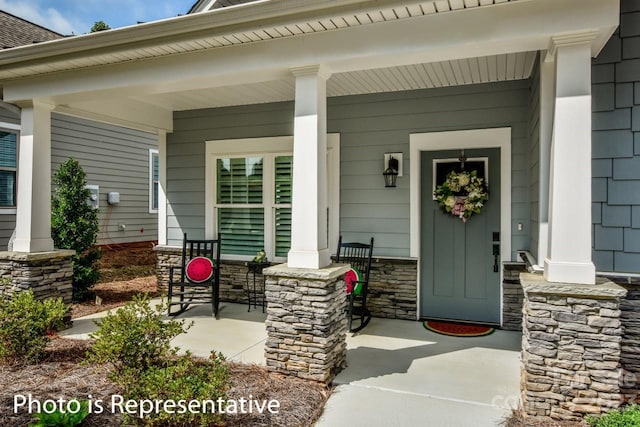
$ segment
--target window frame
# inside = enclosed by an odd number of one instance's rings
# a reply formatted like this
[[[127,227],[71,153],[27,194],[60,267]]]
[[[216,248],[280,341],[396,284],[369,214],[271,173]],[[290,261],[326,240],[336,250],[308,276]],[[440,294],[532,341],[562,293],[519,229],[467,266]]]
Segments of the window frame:
[[[221,159],[236,158],[260,157],[262,160],[262,203],[217,203],[217,180],[215,183],[213,196],[214,204],[214,220],[217,234],[219,209],[248,208],[262,209],[264,213],[264,228],[263,232],[264,244],[264,248],[268,258],[275,261],[284,261],[286,257],[275,257],[275,208],[291,208],[291,204],[275,203],[275,163],[276,157],[283,156],[292,156],[292,152],[280,152],[260,153],[256,152],[244,154],[220,155],[219,154],[213,155],[215,180],[217,177],[217,161]],[[228,259],[247,260],[251,260],[254,256],[234,254],[224,254]]]
[[[160,179],[160,158],[158,149],[149,149],[149,213],[153,213],[157,214],[159,205]],[[157,158],[158,164],[158,179],[154,181],[154,158]],[[154,186],[157,182],[158,188],[158,199],[155,198]],[[154,206],[154,202],[156,202],[158,206]]]
[[[19,151],[21,131],[21,126],[12,123],[0,122],[0,131],[2,131],[16,134],[16,168],[0,167],[0,171],[1,170],[15,171],[15,177],[14,202],[15,202],[14,206],[0,206],[0,215],[15,215],[17,212],[18,190],[18,180],[19,158]]]
[[[217,210],[221,207],[249,207],[255,205],[221,205],[217,203],[217,160],[221,158],[246,157],[259,156],[263,157],[263,206],[269,205],[268,209],[264,208],[265,223],[264,237],[265,249],[268,259],[273,262],[286,262],[286,257],[275,257],[275,209],[282,207],[292,207],[292,204],[275,204],[275,158],[279,156],[293,156],[293,136],[282,137],[273,137],[221,140],[206,141],[205,206],[205,238],[216,238],[218,234],[218,223]],[[337,242],[337,236],[339,224],[339,190],[340,186],[339,171],[339,147],[340,139],[339,134],[327,134],[328,196],[327,200],[329,212],[328,243],[329,249],[333,252]],[[246,261],[251,260],[253,256],[228,254],[222,254],[222,259],[227,260]]]

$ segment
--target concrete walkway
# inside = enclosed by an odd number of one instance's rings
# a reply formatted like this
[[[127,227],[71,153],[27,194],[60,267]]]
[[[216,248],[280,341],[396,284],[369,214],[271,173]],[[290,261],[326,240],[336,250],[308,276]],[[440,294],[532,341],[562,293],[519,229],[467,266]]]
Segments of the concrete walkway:
[[[348,426],[434,426],[471,427],[496,426],[518,404],[519,396],[521,334],[500,330],[487,337],[459,338],[439,335],[425,329],[420,322],[380,319],[374,318],[368,326],[358,334],[348,338],[348,366],[334,381],[338,386],[326,405],[323,415],[316,425],[320,427]]]
[[[359,426],[471,426],[475,427],[494,426],[518,404],[520,371],[519,361],[521,341],[520,333],[497,331],[488,337],[458,338],[439,335],[427,330],[418,322],[374,318],[366,329],[354,336],[348,335],[348,367],[333,381],[337,386],[316,426],[320,427]],[[212,349],[222,352],[230,360],[248,363],[264,364],[264,346],[266,338],[264,323],[266,316],[259,310],[247,311],[247,305],[223,303],[218,320],[211,316],[211,308],[207,306],[196,306],[177,317],[195,321],[189,333],[176,339],[175,344],[200,356],[207,356]],[[103,317],[105,312],[74,320],[74,327],[61,334],[70,338],[86,338],[95,328],[93,320]]]

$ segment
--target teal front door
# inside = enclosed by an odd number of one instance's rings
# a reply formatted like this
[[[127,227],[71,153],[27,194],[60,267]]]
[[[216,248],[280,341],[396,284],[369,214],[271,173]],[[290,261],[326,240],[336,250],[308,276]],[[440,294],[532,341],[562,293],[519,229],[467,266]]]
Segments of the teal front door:
[[[438,318],[500,324],[500,288],[499,255],[500,235],[500,148],[490,149],[466,150],[465,155],[469,160],[465,165],[466,171],[484,169],[483,163],[487,164],[489,198],[479,214],[475,214],[464,223],[460,218],[443,212],[433,197],[434,164],[440,163],[440,173],[448,167],[460,166],[456,159],[460,156],[460,151],[426,151],[421,153],[421,200],[420,313],[423,318]]]

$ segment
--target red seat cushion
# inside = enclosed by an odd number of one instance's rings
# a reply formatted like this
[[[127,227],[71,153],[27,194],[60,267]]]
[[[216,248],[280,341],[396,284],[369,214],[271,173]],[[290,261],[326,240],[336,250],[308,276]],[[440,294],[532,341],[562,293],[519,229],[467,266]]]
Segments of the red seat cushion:
[[[201,283],[206,281],[210,279],[213,275],[214,264],[212,260],[208,258],[204,257],[195,257],[187,263],[186,270],[186,276],[189,281],[196,283]]]

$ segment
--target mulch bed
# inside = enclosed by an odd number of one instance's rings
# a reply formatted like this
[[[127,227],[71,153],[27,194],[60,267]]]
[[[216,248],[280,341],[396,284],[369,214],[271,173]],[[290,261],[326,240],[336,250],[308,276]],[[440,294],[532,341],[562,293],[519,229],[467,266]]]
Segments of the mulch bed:
[[[131,300],[134,295],[143,293],[154,297],[159,295],[156,276],[148,276],[146,277],[140,277],[128,280],[105,283],[100,283],[91,288],[92,292],[99,298],[81,303],[76,303],[72,304],[71,311],[72,319],[107,310],[122,306]],[[99,300],[100,304],[96,304]]]
[[[36,365],[14,366],[0,366],[0,426],[26,426],[33,421],[30,415],[25,411],[13,414],[14,396],[18,394],[27,395],[31,393],[35,400],[86,398],[91,395],[93,399],[101,399],[109,403],[112,394],[119,394],[119,388],[107,379],[108,370],[104,365],[82,365],[85,353],[91,345],[90,341],[71,340],[55,337],[49,344],[45,361]],[[226,426],[311,426],[317,420],[330,393],[330,389],[321,384],[267,372],[265,368],[254,365],[230,363],[233,387],[226,393],[229,399],[251,398],[256,399],[276,400],[280,402],[280,411],[276,414],[271,414],[266,411],[262,414],[228,415],[224,422]],[[121,415],[106,411],[101,414],[90,414],[82,425],[100,427],[121,426]]]
[[[514,410],[508,418],[504,419],[500,425],[504,427],[588,427],[587,423],[583,421],[557,421],[550,418],[542,417],[538,417],[534,418],[530,417],[525,417],[521,407]]]

